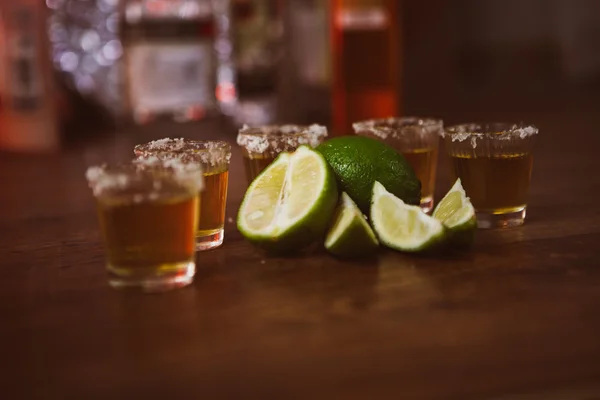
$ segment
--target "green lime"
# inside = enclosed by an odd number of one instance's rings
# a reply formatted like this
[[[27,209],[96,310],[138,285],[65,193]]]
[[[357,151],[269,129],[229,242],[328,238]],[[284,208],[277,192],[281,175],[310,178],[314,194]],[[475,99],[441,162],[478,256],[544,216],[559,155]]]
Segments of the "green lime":
[[[371,208],[371,223],[381,243],[392,249],[409,252],[419,252],[430,250],[443,241],[445,234],[444,226],[441,222],[423,212],[419,206],[408,205],[388,191],[381,183],[375,182],[373,189],[373,194]]]
[[[340,257],[355,257],[367,255],[373,252],[378,246],[377,238],[361,212],[349,196],[344,191],[341,195],[340,203],[336,211],[331,228],[327,234],[325,241],[325,248],[331,253]]]
[[[337,202],[338,194],[334,175],[322,155],[307,146],[301,146],[293,154],[283,153],[258,176],[248,188],[238,213],[237,226],[244,237],[255,244],[268,250],[280,252],[302,249],[324,235]]]
[[[469,245],[473,242],[477,226],[475,210],[463,188],[459,178],[454,185],[439,203],[433,213],[433,217],[441,221],[445,226],[449,232],[449,238],[452,243],[458,245]]]
[[[328,140],[316,148],[322,153],[335,172],[340,189],[346,192],[356,203],[363,213],[369,214],[373,183],[378,180],[392,193],[402,199],[405,203],[417,205],[420,203],[420,196],[421,184],[411,167],[402,155],[391,147],[375,139],[357,136],[346,136]]]

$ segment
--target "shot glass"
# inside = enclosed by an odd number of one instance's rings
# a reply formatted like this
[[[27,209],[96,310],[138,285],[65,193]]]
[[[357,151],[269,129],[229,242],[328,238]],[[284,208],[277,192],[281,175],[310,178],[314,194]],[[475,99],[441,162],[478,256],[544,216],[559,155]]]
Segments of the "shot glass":
[[[133,288],[149,292],[159,292],[185,286],[192,282],[195,272],[195,234],[197,226],[199,195],[203,187],[202,170],[198,165],[166,165],[154,163],[150,165],[132,163],[116,166],[94,166],[87,170],[86,177],[95,197],[99,223],[105,243],[109,284],[116,288]]]
[[[539,131],[534,125],[506,123],[488,123],[482,124],[470,123],[453,126],[446,129],[444,135],[445,146],[450,157],[455,177],[460,178],[466,193],[476,210],[478,228],[512,227],[522,225],[526,215],[527,201],[533,162],[532,150]]]
[[[381,140],[401,153],[412,167],[421,183],[421,199],[420,206],[426,212],[430,212],[434,205],[434,195],[439,143],[440,137],[443,131],[443,121],[429,118],[408,117],[400,118],[393,117],[381,119],[374,119],[354,123],[353,127],[355,134]]]
[[[259,127],[251,127],[245,126],[240,129],[237,138],[237,143],[240,147],[242,152],[246,176],[249,184],[282,152],[294,152],[299,146],[304,144],[313,147],[317,147],[328,136],[327,127],[314,124],[309,126],[291,125],[270,125]]]
[[[200,194],[198,218],[198,226],[196,236],[196,249],[202,251],[215,248],[223,244],[229,169],[231,154],[231,146],[227,142],[214,140],[204,141],[196,141],[184,139],[171,139],[167,138],[135,146],[134,152],[138,159],[146,159],[150,157],[156,157],[162,160],[176,159],[186,163],[199,163],[202,167],[204,175],[204,189]]]

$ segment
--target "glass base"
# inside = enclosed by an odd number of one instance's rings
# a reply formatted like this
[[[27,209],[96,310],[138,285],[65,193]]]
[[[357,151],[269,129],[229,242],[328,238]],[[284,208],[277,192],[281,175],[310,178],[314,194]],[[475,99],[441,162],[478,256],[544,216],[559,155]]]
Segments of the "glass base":
[[[208,235],[202,236],[196,236],[196,251],[203,251],[212,249],[218,247],[223,243],[224,235],[224,229],[220,229],[215,232]]]
[[[169,264],[167,268],[163,265],[154,267],[142,268],[119,267],[109,264],[107,267],[109,274],[109,283],[111,287],[118,289],[132,289],[139,290],[143,292],[163,292],[183,287],[189,285],[193,280],[195,273],[195,261],[186,261],[184,262]],[[159,271],[167,269],[167,272],[161,272]]]
[[[483,229],[506,228],[521,226],[524,222],[526,214],[526,207],[523,207],[522,209],[507,213],[497,214],[486,212],[477,212],[476,215],[478,228]]]
[[[426,213],[430,213],[433,210],[434,204],[433,196],[427,196],[429,197],[425,197],[421,198],[420,206],[422,210]]]

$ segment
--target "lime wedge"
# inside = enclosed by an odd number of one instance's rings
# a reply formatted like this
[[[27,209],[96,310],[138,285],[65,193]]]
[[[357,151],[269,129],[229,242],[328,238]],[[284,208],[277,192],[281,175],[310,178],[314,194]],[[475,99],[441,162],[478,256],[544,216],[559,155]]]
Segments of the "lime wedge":
[[[242,235],[255,244],[266,249],[279,252],[302,249],[324,235],[331,215],[337,202],[337,188],[334,176],[323,156],[306,146],[301,146],[293,154],[283,153],[266,168],[250,185],[241,204],[238,214],[237,226]]]
[[[439,203],[433,213],[433,217],[441,221],[445,226],[449,232],[449,239],[451,243],[458,245],[468,245],[473,242],[477,226],[474,206],[470,202],[462,186],[460,179],[457,179],[454,185]]]
[[[341,195],[341,200],[334,217],[332,226],[327,234],[324,245],[327,251],[339,257],[357,257],[367,255],[373,252],[378,246],[377,238],[361,212],[352,199],[344,192]]]
[[[408,205],[385,189],[382,184],[376,181],[373,187],[373,193],[371,205],[371,219],[372,225],[381,243],[393,249],[408,252],[420,252],[432,249],[444,239],[445,233],[444,228],[441,222],[424,213],[419,206]]]

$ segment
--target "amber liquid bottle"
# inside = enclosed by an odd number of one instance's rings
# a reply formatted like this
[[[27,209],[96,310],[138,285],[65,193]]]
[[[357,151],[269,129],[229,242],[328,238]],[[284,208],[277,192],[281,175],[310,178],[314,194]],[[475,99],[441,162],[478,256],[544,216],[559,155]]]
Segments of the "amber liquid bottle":
[[[378,118],[399,115],[401,105],[400,92],[401,64],[401,35],[400,0],[333,0],[331,16],[333,67],[332,100],[332,130],[334,135],[345,135],[352,134],[352,122],[373,118]]]
[[[46,25],[46,9],[44,3],[36,0],[21,0],[13,2],[0,2],[0,148],[20,152],[54,152],[60,147],[60,137],[58,127],[58,118],[56,101],[57,95],[55,88]]]

